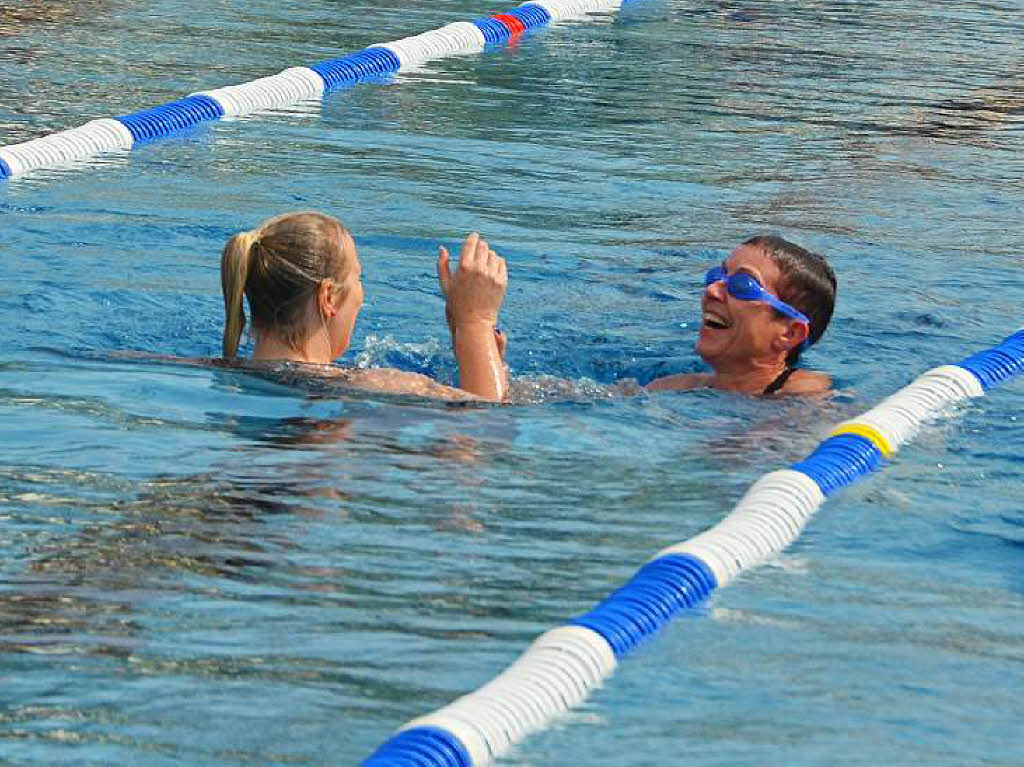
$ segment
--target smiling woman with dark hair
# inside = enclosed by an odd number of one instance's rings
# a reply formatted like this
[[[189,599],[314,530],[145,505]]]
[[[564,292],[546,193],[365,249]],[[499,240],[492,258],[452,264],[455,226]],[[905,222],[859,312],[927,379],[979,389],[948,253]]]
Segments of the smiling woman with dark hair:
[[[702,302],[702,322],[696,350],[713,371],[709,374],[678,374],[657,379],[648,385],[648,390],[675,390],[710,387],[750,394],[816,394],[828,392],[832,385],[828,375],[798,368],[800,353],[822,337],[832,316],[837,288],[835,274],[823,257],[777,236],[761,235],[746,240],[723,264],[707,271]]]

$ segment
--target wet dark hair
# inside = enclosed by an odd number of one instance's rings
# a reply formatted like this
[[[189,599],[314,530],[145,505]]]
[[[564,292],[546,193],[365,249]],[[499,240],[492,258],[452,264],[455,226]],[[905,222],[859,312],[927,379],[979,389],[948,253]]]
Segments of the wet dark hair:
[[[835,273],[822,255],[807,250],[776,235],[757,235],[746,240],[743,244],[759,248],[776,264],[782,274],[778,298],[799,310],[810,319],[809,345],[816,343],[823,335],[833,314],[837,285]],[[787,365],[794,366],[798,361],[802,349],[798,346],[789,352],[786,359]]]

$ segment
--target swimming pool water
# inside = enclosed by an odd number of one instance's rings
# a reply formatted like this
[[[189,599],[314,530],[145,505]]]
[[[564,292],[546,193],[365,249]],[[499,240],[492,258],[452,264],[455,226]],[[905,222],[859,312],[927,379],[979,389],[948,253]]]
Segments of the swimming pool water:
[[[1019,3],[643,1],[587,22],[547,28],[512,47],[442,62],[391,83],[368,84],[272,115],[216,124],[72,171],[41,172],[0,185],[0,761],[13,764],[356,764],[402,723],[490,680],[536,635],[600,601],[657,550],[716,523],[757,476],[800,459],[840,420],[866,409],[928,368],[958,360],[1024,325],[1021,233],[1024,120]],[[1015,380],[924,430],[886,469],[829,500],[797,543],[771,564],[749,573],[636,652],[583,708],[521,745],[505,764],[853,764],[1018,765],[1024,654],[1023,384]],[[228,235],[278,211],[307,207],[338,214],[354,232],[368,294],[348,360],[453,375],[432,265],[436,248],[478,228],[509,261],[511,286],[502,317],[525,405],[471,410],[345,395],[323,388],[119,355],[127,351],[210,357],[220,349],[219,251]],[[505,8],[449,2],[384,3],[70,0],[0,6],[0,143],[11,143]],[[766,229],[828,253],[841,279],[835,324],[807,362],[836,376],[843,394],[827,405],[746,399],[710,392],[610,398],[594,384],[699,368],[693,353],[701,274],[744,236]],[[567,396],[544,396],[538,374],[577,381]]]

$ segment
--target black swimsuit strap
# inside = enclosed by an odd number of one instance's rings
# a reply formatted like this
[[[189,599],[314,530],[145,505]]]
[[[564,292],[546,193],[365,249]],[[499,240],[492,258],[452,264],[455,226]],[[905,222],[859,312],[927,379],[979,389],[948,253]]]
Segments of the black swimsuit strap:
[[[788,367],[781,372],[764,390],[762,394],[765,396],[773,394],[780,390],[785,384],[790,376],[796,371],[796,367]]]

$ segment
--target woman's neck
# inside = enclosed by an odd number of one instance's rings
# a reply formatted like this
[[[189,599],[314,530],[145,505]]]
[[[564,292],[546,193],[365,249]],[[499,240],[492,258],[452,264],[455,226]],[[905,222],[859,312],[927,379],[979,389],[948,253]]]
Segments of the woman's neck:
[[[761,393],[789,367],[784,358],[772,361],[751,360],[746,365],[734,367],[726,366],[713,366],[713,372],[710,377],[710,383],[712,387],[741,393],[752,394]]]
[[[329,339],[326,334],[315,334],[307,337],[302,343],[292,346],[274,335],[266,333],[261,333],[256,335],[256,344],[252,359],[261,361],[282,360],[312,364],[330,364],[333,360]]]

